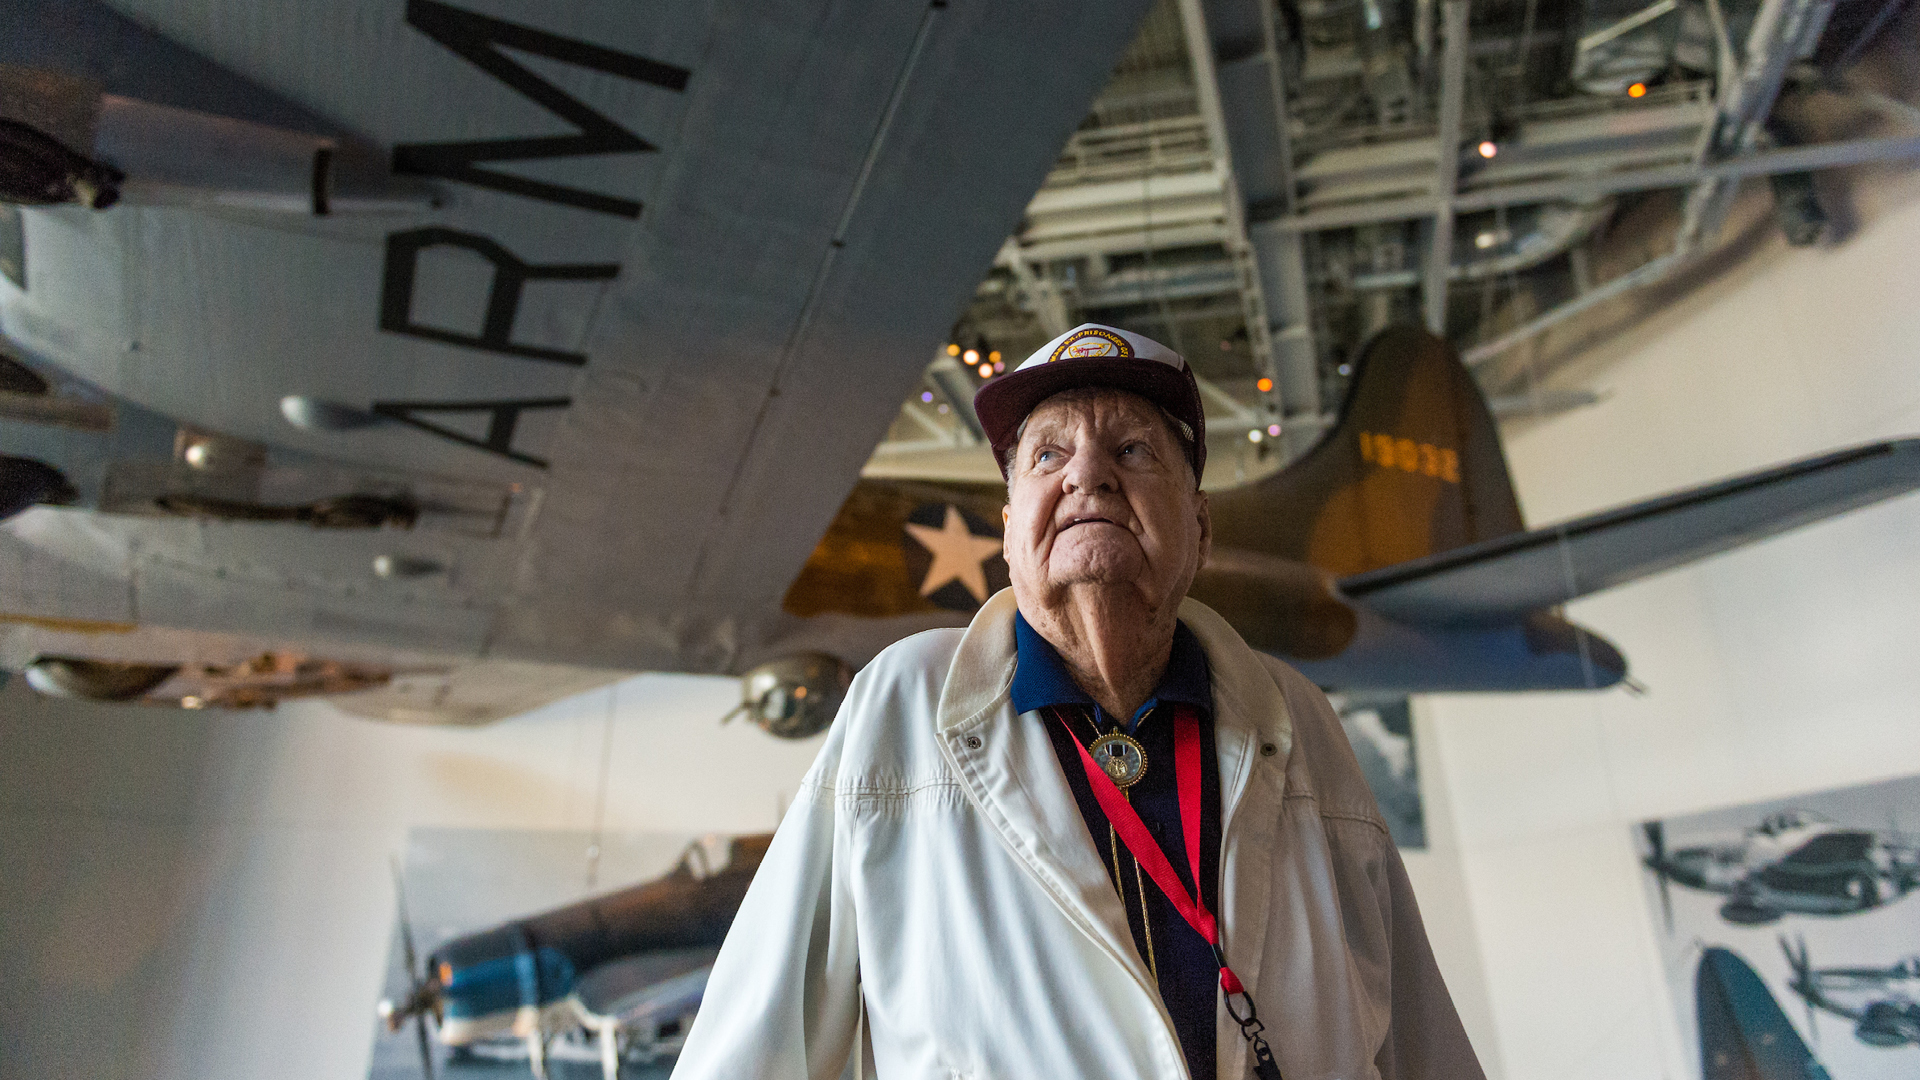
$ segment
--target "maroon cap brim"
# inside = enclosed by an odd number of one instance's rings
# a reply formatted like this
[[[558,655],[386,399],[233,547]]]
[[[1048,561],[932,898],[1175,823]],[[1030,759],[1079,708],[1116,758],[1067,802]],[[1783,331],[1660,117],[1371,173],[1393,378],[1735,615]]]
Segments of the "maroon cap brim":
[[[1197,479],[1203,474],[1206,452],[1204,417],[1197,384],[1190,370],[1151,360],[1106,356],[1060,360],[1012,372],[986,382],[975,394],[974,409],[1004,476],[1008,452],[1014,447],[1019,426],[1037,405],[1059,392],[1084,387],[1107,387],[1134,393],[1154,403],[1191,427],[1194,437],[1186,448]]]

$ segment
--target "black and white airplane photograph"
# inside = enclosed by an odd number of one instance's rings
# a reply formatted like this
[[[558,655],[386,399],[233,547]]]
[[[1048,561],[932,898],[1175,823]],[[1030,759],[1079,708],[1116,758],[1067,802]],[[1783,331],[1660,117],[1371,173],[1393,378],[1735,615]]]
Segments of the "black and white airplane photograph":
[[[1916,1004],[1915,954],[1920,952],[1920,898],[1907,897],[1920,886],[1920,838],[1899,828],[1920,813],[1920,776],[1671,818],[1642,825],[1648,905],[1660,921],[1661,946],[1683,1023],[1694,1002],[1702,944],[1736,953],[1748,975],[1730,976],[1764,989],[1784,1012],[1778,1023],[1809,1047],[1834,1080],[1911,1076],[1920,1065],[1920,1004]],[[1753,997],[1755,992],[1728,991],[1729,1003]],[[1699,1034],[1703,1048],[1716,1037],[1703,1027]]]
[[[1841,1080],[1915,1074],[1920,1055],[1920,662],[1920,2],[1855,0],[0,0],[0,1080],[83,1074],[115,1080],[1113,1076],[1288,1080]]]

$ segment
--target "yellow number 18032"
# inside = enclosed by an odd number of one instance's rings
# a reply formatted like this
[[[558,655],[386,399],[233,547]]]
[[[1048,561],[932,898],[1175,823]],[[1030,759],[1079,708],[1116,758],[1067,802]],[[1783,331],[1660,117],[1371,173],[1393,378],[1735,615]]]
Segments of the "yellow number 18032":
[[[1459,461],[1457,451],[1386,434],[1362,431],[1358,434],[1362,459],[1385,468],[1397,468],[1404,472],[1420,474],[1456,484],[1460,482]]]

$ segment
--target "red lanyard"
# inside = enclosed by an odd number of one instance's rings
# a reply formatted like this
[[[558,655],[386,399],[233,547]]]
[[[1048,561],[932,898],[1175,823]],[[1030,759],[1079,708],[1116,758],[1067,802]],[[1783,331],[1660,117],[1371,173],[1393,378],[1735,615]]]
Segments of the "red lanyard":
[[[1220,945],[1217,921],[1200,896],[1201,752],[1198,716],[1191,705],[1174,704],[1174,769],[1183,836],[1196,893],[1190,895],[1130,801],[1125,797],[1074,734],[1063,713],[1056,708],[1055,715],[1073,740],[1095,799],[1131,855],[1187,923],[1213,948],[1229,1012],[1252,1046],[1256,1075],[1263,1080],[1280,1080],[1280,1073],[1262,1033],[1264,1025],[1258,1020],[1250,994],[1225,961]],[[1244,1016],[1232,1006],[1235,995],[1244,999],[1246,1010]]]

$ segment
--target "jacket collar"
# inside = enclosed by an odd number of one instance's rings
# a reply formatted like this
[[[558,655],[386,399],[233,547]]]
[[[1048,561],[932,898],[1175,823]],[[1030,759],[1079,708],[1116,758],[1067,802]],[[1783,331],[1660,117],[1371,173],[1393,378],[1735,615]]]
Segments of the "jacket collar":
[[[992,596],[974,617],[952,658],[935,719],[937,743],[966,796],[1064,914],[1128,971],[1157,1004],[1153,979],[1135,949],[1122,907],[1090,838],[1079,825],[1080,815],[1042,727],[1021,721],[1010,699],[1018,657],[1014,626],[1018,607],[1009,588]],[[1256,991],[1267,918],[1271,850],[1292,742],[1292,726],[1283,695],[1262,660],[1219,615],[1195,600],[1185,599],[1178,615],[1200,644],[1210,674],[1223,801],[1222,916],[1225,950],[1240,979]],[[1222,1059],[1244,1060],[1245,1048],[1236,1028],[1222,1038]]]
[[[1011,704],[1018,714],[1056,705],[1071,704],[1091,706],[1098,712],[1100,707],[1074,680],[1056,648],[1027,622],[1018,610],[1013,617],[1016,646],[1016,667],[1010,689]],[[1129,734],[1140,725],[1142,719],[1164,701],[1192,705],[1210,715],[1212,711],[1209,672],[1206,659],[1196,636],[1182,623],[1177,622],[1166,669],[1152,695],[1128,721]],[[1116,718],[1104,718],[1098,724],[1104,729],[1107,723]]]

